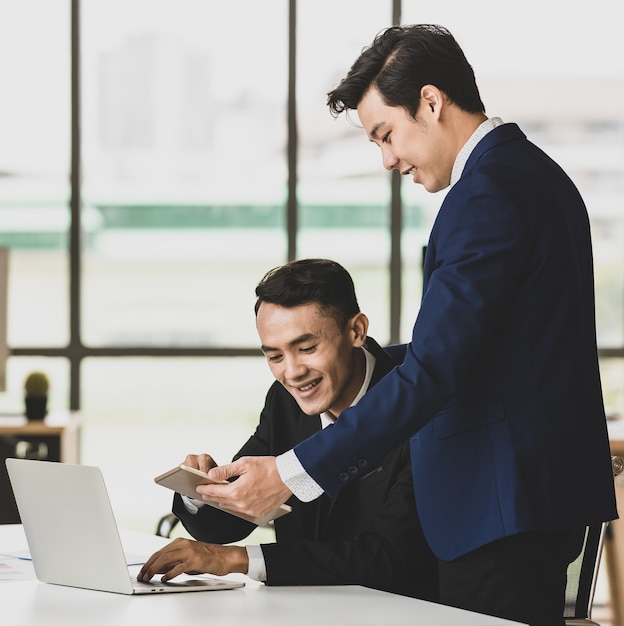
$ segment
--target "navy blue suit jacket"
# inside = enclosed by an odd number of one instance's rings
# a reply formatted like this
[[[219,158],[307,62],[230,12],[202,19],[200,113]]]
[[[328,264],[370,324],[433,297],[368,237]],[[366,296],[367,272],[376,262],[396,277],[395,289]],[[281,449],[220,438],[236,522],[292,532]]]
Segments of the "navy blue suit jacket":
[[[403,364],[392,371],[353,408],[344,411],[334,428],[317,434],[294,448],[306,471],[330,494],[337,492],[386,451],[410,437],[414,488],[421,522],[429,544],[440,559],[451,560],[493,540],[524,531],[546,531],[576,527],[617,517],[596,347],[593,270],[589,222],[584,203],[572,182],[556,163],[530,142],[515,124],[504,124],[486,135],[472,152],[460,180],[448,191],[433,226],[424,261],[423,298]]]

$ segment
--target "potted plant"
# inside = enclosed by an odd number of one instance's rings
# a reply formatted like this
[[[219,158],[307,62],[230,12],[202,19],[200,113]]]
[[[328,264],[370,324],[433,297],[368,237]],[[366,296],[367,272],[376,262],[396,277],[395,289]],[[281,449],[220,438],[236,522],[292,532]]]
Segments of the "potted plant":
[[[29,421],[43,420],[47,413],[47,405],[49,385],[48,377],[45,373],[38,371],[32,371],[26,378],[24,383],[25,403],[25,408],[26,416]]]

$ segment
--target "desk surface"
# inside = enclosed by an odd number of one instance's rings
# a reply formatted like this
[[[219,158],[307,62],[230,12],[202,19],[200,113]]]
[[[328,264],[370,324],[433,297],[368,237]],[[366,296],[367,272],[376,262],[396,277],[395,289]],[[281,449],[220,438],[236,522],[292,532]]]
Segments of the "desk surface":
[[[314,587],[269,587],[240,575],[229,576],[247,583],[242,589],[198,593],[140,596],[131,596],[51,585],[37,582],[30,562],[2,556],[28,550],[21,525],[0,525],[0,562],[17,571],[16,578],[8,580],[0,578],[0,613],[3,623],[19,623],[23,626],[70,626],[87,623],[91,626],[133,626],[146,623],[161,624],[182,623],[186,626],[210,624],[216,626],[253,623],[259,626],[275,626],[288,625],[309,626],[321,624],[355,623],[359,626],[376,626],[388,622],[395,624],[425,624],[429,626],[511,626],[518,623],[356,586]],[[148,555],[168,541],[155,536],[130,532],[122,532],[124,547],[129,553]]]

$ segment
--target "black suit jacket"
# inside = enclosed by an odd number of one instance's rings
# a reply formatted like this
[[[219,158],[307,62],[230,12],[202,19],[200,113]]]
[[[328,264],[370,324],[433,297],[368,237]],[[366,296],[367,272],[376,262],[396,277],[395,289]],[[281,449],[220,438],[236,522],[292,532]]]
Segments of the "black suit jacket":
[[[287,502],[293,509],[291,513],[275,521],[276,543],[262,545],[267,571],[267,585],[311,585],[358,584],[387,591],[433,600],[437,600],[437,562],[424,539],[415,505],[409,457],[408,442],[385,456],[379,465],[370,467],[364,475],[332,498],[325,495],[312,502],[304,503],[293,497]],[[280,455],[320,429],[319,415],[308,416],[302,412],[294,399],[277,381],[270,389],[255,433],[235,456]],[[196,515],[188,512],[180,496],[175,494],[173,511],[196,540],[221,544],[240,541],[254,529],[254,525],[210,506],[203,506]],[[371,387],[397,364],[374,340],[368,338],[366,347],[376,358]]]

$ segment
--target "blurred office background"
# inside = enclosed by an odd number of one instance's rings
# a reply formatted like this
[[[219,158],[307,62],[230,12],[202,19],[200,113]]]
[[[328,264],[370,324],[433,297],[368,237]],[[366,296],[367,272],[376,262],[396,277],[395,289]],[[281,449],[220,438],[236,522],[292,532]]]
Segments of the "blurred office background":
[[[606,405],[611,416],[624,412],[624,40],[611,0],[598,0],[575,9],[564,0],[502,4],[493,0],[421,2],[414,0],[229,0],[0,0],[0,246],[9,248],[6,390],[0,393],[0,413],[21,413],[23,377],[34,368],[46,371],[51,379],[50,409],[81,413],[81,462],[102,466],[120,525],[152,532],[158,517],[170,508],[170,493],[152,483],[153,477],[180,462],[188,452],[209,452],[225,463],[252,432],[271,378],[258,347],[253,311],[254,287],[265,271],[294,257],[334,257],[352,272],[362,308],[371,318],[370,334],[382,343],[407,341],[419,306],[421,252],[444,192],[432,194],[383,170],[379,153],[355,123],[329,116],[325,96],[379,30],[394,23],[435,22],[449,26],[473,64],[488,113],[515,122],[570,173],[587,201],[594,236],[599,344]]]

